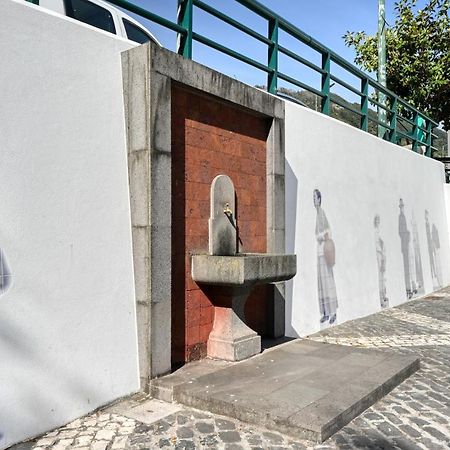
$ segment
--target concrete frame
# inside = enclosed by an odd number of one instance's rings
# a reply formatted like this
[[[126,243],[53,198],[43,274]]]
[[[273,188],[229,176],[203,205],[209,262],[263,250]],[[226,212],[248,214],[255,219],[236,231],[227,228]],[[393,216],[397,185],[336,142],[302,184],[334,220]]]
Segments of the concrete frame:
[[[171,184],[167,182],[171,177],[171,87],[174,83],[246,109],[273,119],[267,142],[267,253],[285,253],[285,188],[284,129],[285,113],[284,102],[276,97],[254,88],[153,44],[146,44],[122,53],[123,80],[127,136],[134,269],[136,284],[138,339],[141,389],[148,390],[151,379],[171,372]],[[274,336],[284,336],[284,283],[278,283],[275,289]]]

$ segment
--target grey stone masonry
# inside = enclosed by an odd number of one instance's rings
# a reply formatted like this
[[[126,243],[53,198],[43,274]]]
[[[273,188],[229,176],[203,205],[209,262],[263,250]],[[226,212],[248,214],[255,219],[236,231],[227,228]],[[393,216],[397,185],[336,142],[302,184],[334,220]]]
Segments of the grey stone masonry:
[[[131,49],[122,54],[124,96],[126,119],[134,267],[136,285],[137,315],[141,389],[148,390],[151,379],[171,371],[171,266],[172,262],[171,241],[171,169],[172,165],[171,142],[171,91],[174,84],[196,91],[272,119],[272,124],[267,142],[267,248],[269,253],[283,253],[285,244],[284,193],[285,186],[284,177],[284,101],[151,43]],[[274,333],[281,336],[284,332],[284,283],[278,283],[276,287],[276,301],[272,312],[275,324]]]

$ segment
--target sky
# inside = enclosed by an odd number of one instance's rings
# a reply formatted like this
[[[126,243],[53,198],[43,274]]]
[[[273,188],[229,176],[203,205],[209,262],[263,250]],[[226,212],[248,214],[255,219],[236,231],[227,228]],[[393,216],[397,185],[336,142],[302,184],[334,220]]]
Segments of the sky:
[[[378,0],[260,0],[261,3],[352,63],[355,55],[353,50],[345,46],[342,36],[348,31],[365,31],[371,35],[377,31],[378,9]],[[266,64],[267,50],[266,46],[194,7],[193,26],[195,31],[249,57]],[[266,77],[265,73],[211,49],[199,43],[193,43],[193,59],[215,69],[249,84],[266,85]],[[267,22],[234,0],[202,0],[263,35],[267,34]],[[279,59],[279,70],[316,88],[320,88],[320,75],[284,56]],[[134,3],[176,23],[177,0],[128,0]],[[281,32],[279,39],[281,44],[320,66],[320,55]],[[163,46],[171,50],[176,49],[176,34],[155,24],[136,17],[153,33]],[[332,67],[332,72],[347,82],[359,88],[359,80],[345,73],[338,66]],[[386,0],[386,19],[389,25],[395,22],[394,8],[396,0]],[[347,90],[344,96],[349,100],[360,101]],[[425,4],[427,0],[418,0],[419,8]],[[343,90],[337,87],[337,93],[343,95]]]

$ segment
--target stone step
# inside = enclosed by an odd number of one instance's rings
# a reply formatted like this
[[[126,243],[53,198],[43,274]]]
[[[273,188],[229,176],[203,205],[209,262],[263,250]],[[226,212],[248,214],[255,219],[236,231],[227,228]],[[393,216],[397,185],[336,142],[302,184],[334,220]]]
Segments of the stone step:
[[[403,356],[392,352],[358,348],[298,339],[268,350],[248,360],[237,363],[226,363],[222,361],[206,360],[187,365],[173,374],[153,381],[152,392],[155,397],[168,401],[176,401],[187,406],[234,418],[299,438],[322,442],[351,421],[419,369],[419,358],[412,355]]]

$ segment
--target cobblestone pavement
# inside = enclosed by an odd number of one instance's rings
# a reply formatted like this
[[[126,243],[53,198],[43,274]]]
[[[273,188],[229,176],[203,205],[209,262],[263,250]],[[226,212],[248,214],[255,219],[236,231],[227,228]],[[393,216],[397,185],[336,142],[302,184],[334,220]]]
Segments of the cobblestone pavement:
[[[450,449],[450,287],[440,292],[367,317],[330,328],[310,337],[314,340],[361,347],[386,348],[403,354],[413,352],[421,356],[421,369],[389,394],[320,446],[307,441],[297,442],[287,436],[261,429],[215,415],[197,411],[180,406],[176,412],[170,411],[167,416],[152,423],[147,423],[119,414],[99,412],[78,420],[41,438],[25,447],[16,446],[17,450],[26,448],[63,450],[74,448],[78,450],[165,449],[266,449],[270,450],[293,449],[403,449]]]

